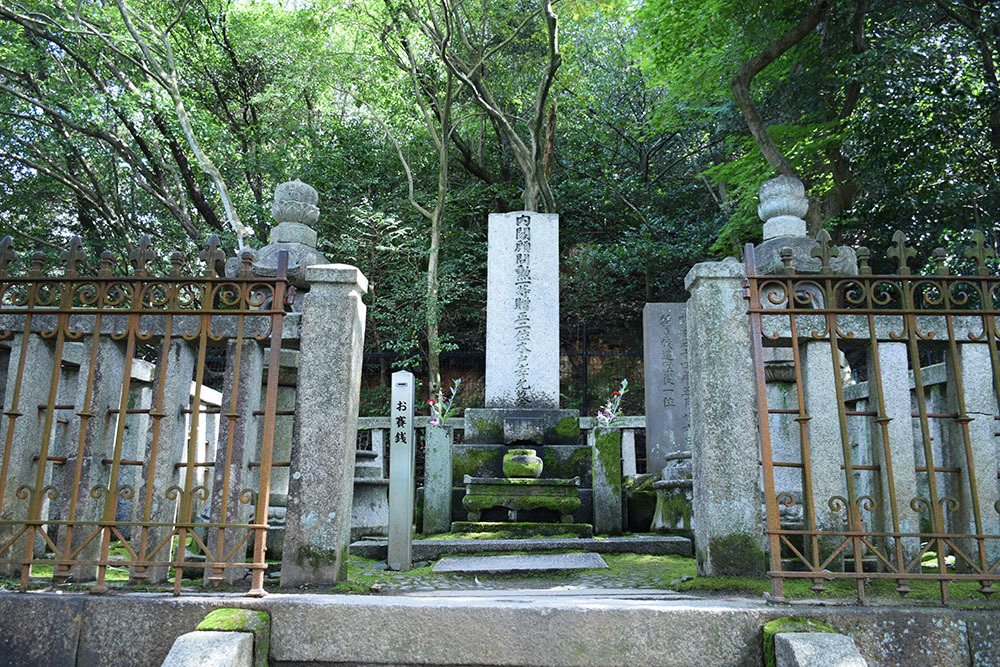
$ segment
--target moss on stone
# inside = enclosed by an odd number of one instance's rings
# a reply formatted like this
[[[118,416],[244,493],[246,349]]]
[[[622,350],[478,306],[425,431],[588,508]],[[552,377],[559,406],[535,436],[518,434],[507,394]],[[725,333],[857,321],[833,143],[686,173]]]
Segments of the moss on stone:
[[[568,444],[579,441],[580,435],[579,418],[575,417],[566,417],[559,420],[553,429],[555,435],[559,442],[564,442]]]
[[[744,533],[735,533],[729,535],[712,538],[709,542],[709,552],[711,556],[713,570],[712,574],[718,576],[762,576],[767,570],[767,556],[757,545],[752,537]]]
[[[503,422],[476,417],[470,420],[473,431],[477,434],[476,439],[481,442],[496,443],[503,443]]]
[[[303,566],[307,564],[314,569],[336,564],[338,559],[338,550],[334,549],[321,549],[306,545],[299,548],[295,558],[298,565]],[[343,550],[346,557],[346,545]]]
[[[470,449],[460,452],[453,452],[452,464],[453,480],[459,482],[467,475],[474,477],[484,476],[495,468],[499,469],[499,461],[502,457],[502,450],[496,449]]]
[[[763,645],[764,663],[766,667],[775,667],[776,661],[774,646],[774,636],[779,633],[798,632],[814,632],[837,633],[835,629],[827,623],[806,617],[783,617],[769,622],[764,625],[763,636]]]
[[[558,456],[553,448],[542,448],[538,457],[542,458],[545,476],[549,478],[568,479],[574,477],[579,477],[585,481],[591,477],[591,447],[581,446],[574,449],[570,457],[562,458]]]
[[[246,632],[254,634],[254,667],[267,667],[268,663],[270,632],[270,615],[266,612],[246,609],[228,608],[213,610],[197,625],[196,630],[201,631],[217,631]]]
[[[621,431],[617,429],[596,429],[595,434],[595,447],[594,456],[596,460],[600,464],[601,472],[604,476],[612,497],[617,497],[621,495],[622,487],[621,464]],[[597,474],[597,465],[593,474]]]

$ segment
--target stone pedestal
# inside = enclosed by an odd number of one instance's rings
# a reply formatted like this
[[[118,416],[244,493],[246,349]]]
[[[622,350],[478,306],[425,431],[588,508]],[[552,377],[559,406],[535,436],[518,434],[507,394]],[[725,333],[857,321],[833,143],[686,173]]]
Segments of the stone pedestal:
[[[513,479],[491,478],[476,478],[465,476],[463,481],[466,487],[466,494],[462,502],[468,513],[468,522],[479,522],[483,511],[494,508],[507,508],[510,521],[518,521],[518,511],[548,510],[558,513],[561,523],[568,524],[573,521],[573,514],[580,508],[579,489],[580,478],[566,479],[544,479],[522,478]]]
[[[305,274],[311,290],[303,299],[295,428],[281,578],[281,588],[294,588],[304,584],[334,584],[346,577],[347,552],[350,540],[358,409],[366,308],[361,298],[367,290],[367,278],[354,266],[335,264],[307,268]]]
[[[686,312],[688,341],[698,341],[689,348],[691,407],[691,434],[694,486],[693,493],[695,538],[699,574],[708,576],[718,574],[713,546],[743,542],[740,536],[745,536],[759,548],[763,548],[762,498],[759,487],[757,428],[754,412],[755,399],[751,368],[749,328],[743,291],[744,267],[734,259],[696,264],[686,276],[685,285],[691,294]],[[758,561],[752,553],[744,559],[747,564]]]
[[[521,211],[489,215],[486,359],[486,408],[540,408],[555,409],[559,407],[559,308],[558,215]]]
[[[650,529],[654,532],[665,532],[690,531],[692,511],[691,496],[693,487],[691,465],[691,455],[688,451],[669,454],[667,463],[661,471],[660,479],[652,484],[656,497],[656,505],[654,515]]]

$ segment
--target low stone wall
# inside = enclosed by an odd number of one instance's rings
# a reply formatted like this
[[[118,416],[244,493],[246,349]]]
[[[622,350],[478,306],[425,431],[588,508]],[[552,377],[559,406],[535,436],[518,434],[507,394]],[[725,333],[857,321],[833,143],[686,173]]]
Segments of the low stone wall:
[[[824,621],[841,633],[851,636],[869,664],[933,664],[942,666],[1000,664],[1000,617],[995,612],[938,608],[777,606],[758,601],[728,600],[692,600],[648,593],[641,596],[590,597],[583,595],[526,596],[515,592],[495,599],[458,594],[445,598],[378,596],[272,595],[256,601],[236,595],[172,598],[162,595],[125,595],[97,597],[84,594],[0,593],[0,665],[160,665],[177,636],[192,631],[210,610],[229,606],[269,611],[272,622],[270,658],[273,665],[326,664],[608,665],[612,664],[713,665],[759,665],[762,661],[762,629],[765,622],[792,614]]]

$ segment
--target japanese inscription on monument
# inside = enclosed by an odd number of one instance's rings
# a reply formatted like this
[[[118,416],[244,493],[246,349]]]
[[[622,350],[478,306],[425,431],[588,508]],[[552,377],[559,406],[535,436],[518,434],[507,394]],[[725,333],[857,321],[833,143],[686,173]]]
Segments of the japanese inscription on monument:
[[[491,214],[489,218],[486,365],[486,406],[510,408],[558,408],[559,395],[558,220],[556,215],[522,211],[503,214]]]
[[[647,472],[658,472],[665,464],[665,454],[688,449],[689,411],[689,391],[686,340],[686,312],[684,303],[647,303],[643,309],[644,342],[645,393]]]

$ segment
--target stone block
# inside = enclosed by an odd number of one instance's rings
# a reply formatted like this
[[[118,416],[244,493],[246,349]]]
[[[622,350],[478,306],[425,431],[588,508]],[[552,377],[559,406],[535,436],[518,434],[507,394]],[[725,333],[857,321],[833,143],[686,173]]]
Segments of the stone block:
[[[867,663],[861,655],[851,638],[841,634],[820,632],[803,632],[801,633],[779,633],[775,635],[775,655],[776,667],[867,667]]]
[[[436,573],[481,574],[505,575],[541,572],[557,572],[582,569],[608,569],[608,565],[599,554],[591,552],[584,553],[554,554],[534,554],[522,555],[447,557],[439,560],[431,570]]]
[[[198,624],[196,631],[249,634],[252,638],[252,663],[254,667],[267,667],[270,641],[270,615],[266,612],[247,609],[233,608],[224,608],[212,611]]]
[[[558,215],[519,211],[489,215],[487,298],[486,381],[485,403],[487,407],[559,408],[559,266]]]
[[[318,239],[317,232],[307,225],[295,222],[280,222],[271,229],[269,236],[269,243],[296,243],[315,248]]]
[[[465,421],[464,442],[468,444],[510,444],[521,441],[526,441],[537,444],[577,445],[580,441],[579,411],[571,409],[476,408],[470,408],[465,411]]]
[[[162,667],[253,667],[253,635],[236,632],[223,633],[219,632],[195,631],[181,636],[176,639],[170,651],[162,663]]]
[[[77,648],[83,626],[83,613],[86,596],[21,594],[0,592],[0,665],[14,667],[29,665],[33,667],[60,667],[77,664]]]

